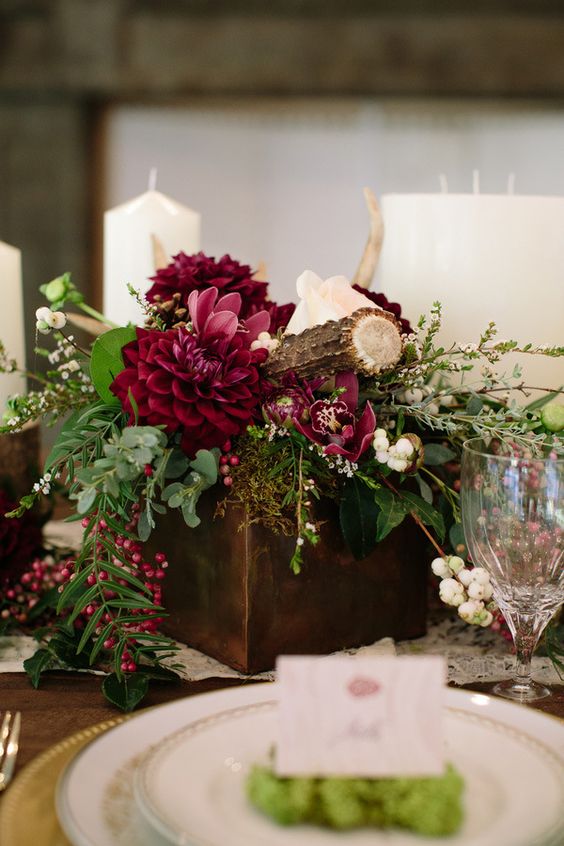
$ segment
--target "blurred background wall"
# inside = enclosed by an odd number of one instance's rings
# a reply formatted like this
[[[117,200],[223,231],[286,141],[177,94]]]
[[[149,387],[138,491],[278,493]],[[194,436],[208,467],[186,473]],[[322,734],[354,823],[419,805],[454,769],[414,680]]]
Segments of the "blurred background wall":
[[[215,254],[228,251],[253,264],[265,260],[277,295],[290,297],[296,275],[307,265],[323,274],[352,273],[364,243],[367,224],[361,189],[367,183],[376,191],[437,191],[440,172],[447,176],[451,190],[471,191],[472,170],[479,167],[483,192],[504,192],[510,172],[515,172],[517,192],[564,195],[564,2],[553,0],[268,0],[0,0],[0,239],[22,248],[27,314],[38,306],[37,285],[68,269],[99,306],[101,301],[101,227],[103,210],[146,190],[149,167],[158,167],[158,188],[203,213],[203,248]],[[28,331],[28,358],[33,346],[33,331]]]

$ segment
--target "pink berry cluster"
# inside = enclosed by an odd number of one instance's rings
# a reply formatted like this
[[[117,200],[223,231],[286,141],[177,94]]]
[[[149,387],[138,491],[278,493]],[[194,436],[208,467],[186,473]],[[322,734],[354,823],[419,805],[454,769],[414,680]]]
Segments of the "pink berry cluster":
[[[24,572],[19,575],[16,580],[12,579],[8,581],[0,592],[0,618],[4,621],[8,621],[21,626],[26,626],[31,611],[44,594],[67,580],[74,565],[74,559],[66,557],[58,561],[50,554],[43,557],[36,557]],[[48,610],[40,622],[44,623],[48,622]],[[34,625],[39,621],[34,620]]]
[[[165,553],[159,552],[155,554],[152,561],[147,560],[143,551],[143,545],[137,540],[114,532],[103,518],[90,531],[97,534],[97,552],[101,555],[106,554],[102,541],[116,547],[116,554],[112,559],[112,564],[135,576],[143,582],[152,603],[157,606],[162,605],[162,581],[165,577],[168,564]],[[126,646],[121,655],[120,664],[122,672],[134,673],[137,669],[134,655],[136,642],[135,633],[156,633],[163,619],[154,608],[149,607],[127,608],[127,616],[148,618],[137,621],[121,622],[118,616],[109,609],[101,616],[99,624],[95,630],[95,635],[100,635],[109,623],[115,622],[115,629],[106,635],[103,646],[109,653],[113,652],[121,639],[118,635],[118,628],[129,635]],[[84,607],[75,624],[82,629],[85,623],[99,608],[101,601],[92,601]],[[87,577],[86,583],[89,587],[109,580],[109,573],[102,568],[93,570]],[[134,503],[130,521],[123,527],[127,533],[135,533],[140,514],[140,506]],[[116,591],[104,589],[104,599],[111,600],[116,598]],[[116,582],[125,587],[132,587],[126,578],[112,577]],[[82,525],[86,528],[90,523],[89,518],[83,518]],[[72,579],[72,573],[69,567],[65,580]]]
[[[233,478],[231,474],[232,468],[237,466],[241,463],[238,455],[232,451],[231,441],[227,440],[223,445],[221,449],[222,453],[219,460],[219,472],[223,480],[223,484],[227,487],[231,487],[233,483]]]

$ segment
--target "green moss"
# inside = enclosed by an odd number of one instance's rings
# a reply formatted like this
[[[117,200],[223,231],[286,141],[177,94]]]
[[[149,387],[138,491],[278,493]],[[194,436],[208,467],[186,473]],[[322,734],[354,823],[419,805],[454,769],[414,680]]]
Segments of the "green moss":
[[[247,781],[247,795],[253,805],[281,825],[311,823],[340,830],[368,827],[408,829],[426,836],[447,836],[457,831],[463,820],[462,797],[464,782],[459,773],[449,764],[443,776],[436,777],[369,779],[345,778],[280,778],[268,767],[256,765],[251,771]]]

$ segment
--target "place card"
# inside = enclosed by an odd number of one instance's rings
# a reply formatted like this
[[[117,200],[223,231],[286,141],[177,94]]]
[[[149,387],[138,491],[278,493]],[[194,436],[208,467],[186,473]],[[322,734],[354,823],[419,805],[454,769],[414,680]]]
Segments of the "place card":
[[[275,772],[281,776],[346,776],[369,777],[438,775],[444,772],[443,707],[447,665],[441,656],[369,657],[333,656],[324,658],[304,656],[281,656],[276,663],[279,698]]]

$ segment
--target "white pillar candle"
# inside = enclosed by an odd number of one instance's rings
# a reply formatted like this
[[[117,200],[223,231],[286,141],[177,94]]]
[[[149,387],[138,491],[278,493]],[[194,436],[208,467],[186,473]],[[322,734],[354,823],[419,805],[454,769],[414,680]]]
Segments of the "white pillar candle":
[[[547,197],[504,195],[443,194],[431,195],[385,195],[382,199],[385,234],[380,262],[378,287],[390,299],[401,303],[404,314],[414,323],[422,313],[428,313],[433,301],[439,300],[443,307],[443,330],[439,340],[446,345],[454,341],[476,342],[490,320],[496,321],[500,339],[514,339],[523,343],[562,345],[564,336],[564,197]],[[540,387],[559,387],[564,381],[563,359],[523,356],[518,357],[528,384]]]
[[[182,251],[190,254],[198,251],[200,242],[200,214],[155,190],[150,190],[140,196],[104,213],[104,314],[112,321],[118,324],[134,323],[142,325],[143,319],[142,311],[127,289],[128,283],[144,294],[151,286],[149,279],[155,271],[151,236],[156,236],[161,243],[168,258]]]
[[[21,266],[21,250],[0,241],[0,289],[2,293],[4,306],[0,310],[0,338],[9,357],[15,359],[22,369],[25,365],[25,339],[23,309],[23,300]],[[23,394],[26,390],[26,383],[18,373],[5,374],[0,372],[0,418],[3,413],[9,396],[16,394]]]

